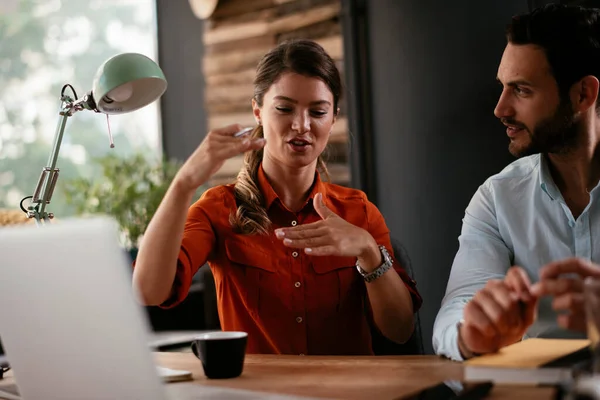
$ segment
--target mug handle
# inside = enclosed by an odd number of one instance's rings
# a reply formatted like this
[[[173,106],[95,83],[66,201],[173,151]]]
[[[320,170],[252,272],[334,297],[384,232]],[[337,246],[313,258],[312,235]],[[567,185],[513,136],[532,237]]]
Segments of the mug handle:
[[[196,342],[193,342],[192,341],[191,346],[192,351],[197,358],[200,358],[199,353]]]

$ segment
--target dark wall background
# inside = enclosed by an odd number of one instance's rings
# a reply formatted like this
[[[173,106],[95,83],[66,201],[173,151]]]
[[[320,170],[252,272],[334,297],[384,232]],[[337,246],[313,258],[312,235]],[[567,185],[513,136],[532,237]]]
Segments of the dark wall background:
[[[206,132],[206,116],[203,105],[204,87],[204,81],[202,70],[203,46],[202,42],[203,22],[194,15],[187,0],[156,0],[157,14],[158,58],[168,82],[168,87],[166,92],[161,98],[163,145],[164,154],[169,157],[184,160],[193,152],[200,143]]]
[[[204,81],[202,70],[203,47],[202,42],[203,22],[195,17],[187,0],[156,0],[157,24],[158,59],[168,82],[167,90],[161,99],[162,139],[164,155],[184,161],[198,146],[206,133],[206,116],[203,105]],[[165,310],[158,307],[146,307],[154,331],[175,330],[198,330],[207,329],[207,319],[205,309],[203,274],[196,274],[193,285],[187,298],[182,304],[172,309]]]
[[[473,194],[488,176],[498,172],[513,160],[507,150],[508,142],[503,125],[492,114],[501,89],[495,80],[498,65],[505,45],[504,28],[511,16],[528,10],[527,0],[482,1],[464,0],[445,2],[434,0],[407,1],[393,0],[369,0],[365,1],[346,1],[344,12],[355,11],[353,25],[360,30],[361,12],[365,27],[367,65],[353,75],[367,70],[368,93],[364,95],[371,100],[356,110],[352,126],[358,142],[367,137],[373,148],[372,166],[367,166],[375,183],[370,193],[385,216],[392,235],[404,243],[412,260],[419,289],[424,298],[421,319],[426,351],[430,352],[433,323],[444,293],[451,265],[456,252],[464,211]],[[349,81],[350,95],[357,89],[354,82]]]

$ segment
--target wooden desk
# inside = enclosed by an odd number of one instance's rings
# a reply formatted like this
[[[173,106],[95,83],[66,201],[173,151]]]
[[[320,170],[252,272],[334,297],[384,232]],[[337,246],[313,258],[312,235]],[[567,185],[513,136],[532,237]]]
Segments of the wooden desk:
[[[321,398],[344,399],[395,399],[416,390],[447,380],[460,380],[462,376],[462,365],[433,356],[417,356],[363,357],[247,355],[243,374],[236,379],[218,380],[208,380],[203,373],[201,363],[191,353],[155,353],[156,364],[166,367],[191,371],[194,377],[194,382],[198,384]],[[553,398],[554,390],[548,387],[514,386],[495,386],[488,399],[515,399],[548,400]]]
[[[326,399],[346,399],[391,400],[445,380],[460,380],[462,376],[462,365],[433,356],[360,357],[247,355],[243,375],[237,378],[222,380],[209,380],[204,376],[200,362],[190,353],[155,353],[155,359],[158,365],[169,368],[187,370],[193,372],[194,384],[232,388]],[[515,399],[548,400],[553,399],[554,390],[548,387],[508,386],[494,386],[488,399]],[[0,380],[0,388],[14,385],[11,371],[4,380]]]

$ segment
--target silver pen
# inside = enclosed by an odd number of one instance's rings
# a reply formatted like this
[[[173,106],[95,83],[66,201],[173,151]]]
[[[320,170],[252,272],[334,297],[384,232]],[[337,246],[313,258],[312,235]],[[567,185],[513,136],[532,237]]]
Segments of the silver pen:
[[[235,137],[240,137],[252,131],[253,129],[253,127],[247,127],[237,132],[232,136]]]

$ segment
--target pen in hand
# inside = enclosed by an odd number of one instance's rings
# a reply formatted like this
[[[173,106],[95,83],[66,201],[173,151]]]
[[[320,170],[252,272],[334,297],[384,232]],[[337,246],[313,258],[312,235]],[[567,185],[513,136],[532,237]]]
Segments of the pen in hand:
[[[251,127],[247,127],[237,132],[232,136],[235,137],[240,137],[244,135],[245,135],[253,130],[253,128]]]

